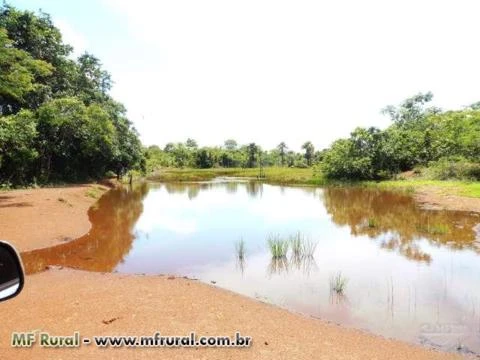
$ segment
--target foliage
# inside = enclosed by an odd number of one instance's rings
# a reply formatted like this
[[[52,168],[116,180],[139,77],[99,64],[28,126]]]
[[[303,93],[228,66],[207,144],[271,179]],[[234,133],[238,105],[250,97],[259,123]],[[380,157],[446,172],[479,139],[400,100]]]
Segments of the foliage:
[[[464,179],[478,179],[478,164],[480,160],[480,111],[473,105],[465,110],[441,112],[438,108],[425,106],[434,96],[430,93],[416,95],[406,100],[398,107],[390,106],[384,109],[384,113],[389,114],[394,124],[383,131],[375,128],[358,128],[352,132],[349,138],[336,140],[329,149],[323,154],[321,162],[324,175],[329,179],[352,180],[376,180],[388,178],[401,171],[411,170],[417,166],[432,166],[432,178],[445,179],[451,178]]]
[[[144,152],[135,130],[126,116],[125,108],[108,95],[111,85],[110,74],[102,68],[100,61],[91,54],[84,54],[75,61],[69,58],[73,47],[63,43],[61,33],[53,24],[48,14],[18,10],[5,4],[0,7],[0,113],[0,183],[23,184],[56,181],[73,181],[103,177],[109,170],[121,176],[131,169],[143,170],[145,166]]]
[[[461,157],[446,157],[430,163],[426,176],[433,179],[442,180],[450,180],[454,179],[480,181],[480,163],[473,163]]]
[[[302,149],[306,150],[305,151],[304,157],[308,166],[311,166],[312,164],[313,159],[315,150],[313,145],[309,140],[302,145]]]

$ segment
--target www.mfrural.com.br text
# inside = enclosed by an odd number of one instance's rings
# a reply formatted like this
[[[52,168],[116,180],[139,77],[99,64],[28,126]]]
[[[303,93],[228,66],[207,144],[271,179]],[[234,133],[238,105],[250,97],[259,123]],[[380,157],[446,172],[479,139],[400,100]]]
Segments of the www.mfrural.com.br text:
[[[11,338],[11,347],[26,348],[37,346],[48,348],[77,348],[81,346],[88,346],[93,345],[100,348],[119,348],[123,347],[132,348],[160,348],[164,347],[173,348],[204,347],[234,347],[239,348],[250,347],[253,339],[249,336],[244,336],[237,332],[232,336],[199,336],[194,332],[181,336],[167,336],[157,332],[151,335],[142,336],[109,335],[88,337],[82,336],[76,331],[71,335],[63,336],[53,335],[47,332],[13,332]]]

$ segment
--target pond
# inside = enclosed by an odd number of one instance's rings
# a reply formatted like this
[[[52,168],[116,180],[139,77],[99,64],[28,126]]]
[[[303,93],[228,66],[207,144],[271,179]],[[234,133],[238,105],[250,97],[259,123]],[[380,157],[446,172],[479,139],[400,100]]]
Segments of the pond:
[[[92,228],[88,234],[72,242],[46,249],[22,253],[27,273],[43,270],[48,265],[60,265],[93,271],[130,273],[171,274],[193,278],[307,315],[391,337],[445,350],[480,354],[480,216],[474,213],[428,210],[421,209],[409,195],[351,187],[342,188],[285,187],[231,179],[217,179],[210,182],[185,184],[173,183],[156,183],[140,184],[132,188],[114,189],[101,198],[89,212]],[[312,254],[294,254],[291,248],[285,257],[273,258],[267,242],[269,238],[289,239],[296,236],[311,245]],[[236,249],[242,239],[246,254],[240,258]]]

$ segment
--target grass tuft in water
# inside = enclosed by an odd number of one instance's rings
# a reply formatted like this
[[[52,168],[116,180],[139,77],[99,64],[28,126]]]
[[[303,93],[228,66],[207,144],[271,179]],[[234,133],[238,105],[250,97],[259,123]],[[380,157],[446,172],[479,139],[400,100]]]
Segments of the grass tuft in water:
[[[236,256],[239,260],[243,260],[245,258],[246,250],[245,242],[242,237],[235,243],[235,250]]]
[[[269,248],[272,256],[272,258],[280,258],[285,257],[288,251],[289,243],[290,242],[286,239],[282,239],[278,234],[273,234],[268,236],[267,243]]]
[[[417,225],[417,229],[420,231],[425,232],[432,235],[443,235],[448,233],[449,231],[449,227],[447,224],[443,224],[439,223],[441,224],[429,224],[425,226],[419,225]]]
[[[318,241],[316,241],[309,239],[304,239],[302,246],[302,255],[305,257],[309,258],[313,257],[313,255],[315,251],[318,244]]]
[[[374,218],[369,218],[368,221],[368,227],[371,228],[376,228],[378,225],[378,223],[376,219]]]
[[[344,294],[348,281],[348,280],[345,276],[344,277],[340,271],[336,274],[331,276],[330,279],[330,292],[333,292],[337,294]]]
[[[290,237],[290,246],[294,257],[301,257],[303,253],[304,239],[304,238],[303,234],[299,231],[297,233],[291,236]]]

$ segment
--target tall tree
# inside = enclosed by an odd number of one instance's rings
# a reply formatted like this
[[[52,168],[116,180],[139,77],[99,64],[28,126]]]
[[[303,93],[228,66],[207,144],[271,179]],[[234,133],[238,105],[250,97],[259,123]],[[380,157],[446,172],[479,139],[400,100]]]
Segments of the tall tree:
[[[225,149],[229,150],[230,151],[236,150],[238,145],[236,140],[232,139],[227,139],[226,141],[225,139],[224,145]]]
[[[198,148],[198,144],[197,143],[194,139],[190,138],[188,138],[185,143],[186,147],[192,150],[194,150]]]
[[[307,141],[302,145],[302,149],[306,150],[304,156],[308,166],[311,166],[315,151],[313,144],[309,141]]]
[[[286,152],[288,148],[285,142],[281,142],[277,147],[281,161],[281,166],[284,166],[285,164],[285,162]]]
[[[260,150],[259,146],[258,146],[254,143],[249,143],[247,147],[247,154],[248,158],[247,163],[247,167],[253,168],[256,164],[256,158],[257,154]]]

